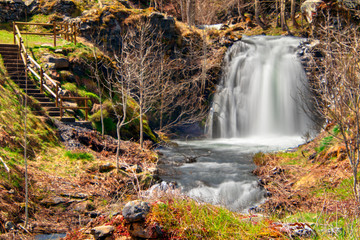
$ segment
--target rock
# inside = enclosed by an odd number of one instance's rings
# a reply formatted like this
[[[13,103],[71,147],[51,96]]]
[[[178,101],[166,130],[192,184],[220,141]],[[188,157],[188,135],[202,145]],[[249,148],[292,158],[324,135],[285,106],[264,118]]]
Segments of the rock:
[[[143,201],[137,200],[129,202],[128,202],[123,209],[122,213],[124,217],[125,220],[131,223],[139,221],[144,221],[146,216],[149,212],[150,211],[150,207],[148,203]]]
[[[104,172],[109,172],[116,168],[113,164],[109,163],[101,165],[99,167],[99,172],[103,173]]]
[[[90,112],[92,113],[96,113],[96,112],[100,111],[101,104],[97,104],[95,103],[94,102],[93,107]]]
[[[6,0],[4,1],[0,1],[0,22],[4,22],[4,23],[8,22],[17,21],[22,19],[26,17],[27,11],[27,7],[23,1],[19,0]]]
[[[91,234],[94,236],[95,240],[104,240],[108,237],[110,237],[113,233],[115,229],[113,226],[98,226],[100,227],[96,227],[92,229],[91,230]]]
[[[313,17],[316,16],[317,12],[317,7],[324,1],[320,0],[307,0],[301,4],[301,11],[302,13],[305,17],[308,23],[312,23],[313,21]]]
[[[45,200],[41,202],[41,203],[47,207],[54,206],[61,204],[67,203],[69,202],[68,199],[61,197],[55,196],[57,197],[53,197],[48,200]]]
[[[73,1],[69,0],[59,0],[53,5],[52,10],[54,12],[55,12],[63,14],[66,16],[70,16],[76,12],[77,11],[77,7],[75,3]]]
[[[49,55],[45,57],[45,59],[48,63],[46,64],[51,64],[52,67],[56,69],[65,69],[69,67],[69,63],[68,59],[64,58],[57,58],[53,56]]]
[[[15,229],[15,227],[16,227],[14,223],[10,221],[8,221],[5,223],[5,227],[6,231],[10,231]]]
[[[328,229],[327,232],[329,235],[338,236],[336,235],[341,235],[345,236],[346,234],[346,233],[343,228],[336,227],[334,228]]]
[[[63,49],[59,48],[60,49],[56,49],[55,48],[54,53],[58,53],[63,54],[64,53]]]
[[[146,239],[153,238],[152,236],[152,232],[147,228],[144,222],[135,222],[127,225],[127,228],[130,234],[133,238],[144,238]]]
[[[75,205],[73,209],[78,212],[83,213],[88,212],[86,211],[94,210],[94,207],[92,203],[88,201],[84,201],[86,202],[81,202]]]
[[[312,237],[317,235],[316,233],[308,224],[304,223],[274,223],[269,227],[289,236],[292,238],[296,238],[298,237],[303,238]]]
[[[10,194],[14,194],[15,192],[15,190],[13,189],[11,189],[7,192]]]
[[[100,212],[92,211],[87,214],[91,217],[89,218],[95,218],[101,215],[101,213]]]

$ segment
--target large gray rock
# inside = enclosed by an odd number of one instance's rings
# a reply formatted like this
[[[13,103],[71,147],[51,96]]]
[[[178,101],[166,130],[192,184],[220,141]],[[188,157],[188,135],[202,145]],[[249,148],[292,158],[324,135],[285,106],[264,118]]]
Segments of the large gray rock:
[[[143,201],[137,200],[129,202],[128,202],[123,209],[122,213],[124,217],[125,220],[131,223],[133,222],[144,221],[146,216],[149,212],[150,211],[150,207],[148,203]]]
[[[110,237],[113,233],[115,229],[113,226],[98,226],[100,227],[96,227],[92,229],[91,230],[91,234],[94,236],[95,240],[104,240],[108,237]]]

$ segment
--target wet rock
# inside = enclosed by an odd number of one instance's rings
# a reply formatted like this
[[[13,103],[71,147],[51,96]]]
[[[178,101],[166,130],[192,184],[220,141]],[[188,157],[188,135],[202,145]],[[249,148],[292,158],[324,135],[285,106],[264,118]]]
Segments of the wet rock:
[[[15,225],[13,222],[9,221],[8,220],[5,224],[5,230],[8,231],[14,230],[16,226]]]
[[[103,173],[105,172],[109,172],[116,168],[113,164],[109,163],[101,165],[99,167],[99,172]]]
[[[122,213],[124,217],[125,220],[131,223],[139,221],[144,221],[146,216],[149,212],[150,211],[150,207],[148,203],[143,201],[137,200],[129,202],[128,202],[123,209]]]
[[[100,227],[96,227],[92,229],[91,228],[91,233],[94,237],[97,240],[104,240],[108,237],[110,237],[113,233],[115,229],[113,226],[98,226]]]

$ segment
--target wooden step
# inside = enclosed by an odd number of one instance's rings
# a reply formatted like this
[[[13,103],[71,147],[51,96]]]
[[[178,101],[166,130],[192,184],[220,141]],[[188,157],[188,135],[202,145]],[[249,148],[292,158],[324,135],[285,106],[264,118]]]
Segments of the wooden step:
[[[20,58],[5,58],[4,60],[3,58],[4,64],[15,63],[22,63],[23,65],[23,60]]]
[[[35,98],[41,103],[44,103],[51,102],[50,98],[46,97],[37,97],[39,98]]]
[[[54,111],[60,112],[60,108],[58,107],[44,107],[44,109],[48,112],[56,112]]]
[[[55,117],[60,116],[60,111],[51,111],[47,112],[49,116]]]
[[[37,99],[38,98],[44,98],[47,96],[43,93],[29,93],[27,94]]]
[[[71,123],[69,122],[75,122],[75,118],[71,117],[64,117],[60,119],[60,121],[65,123],[67,122]]]
[[[18,50],[19,49],[18,45],[14,44],[0,44],[0,49],[6,49],[10,48],[13,49],[17,49]]]
[[[27,87],[29,89],[37,89],[37,86],[32,82],[28,82],[28,84],[24,83],[17,83],[17,84],[20,88],[25,89]]]
[[[13,67],[25,69],[25,66],[23,62],[22,61],[14,62],[5,62],[4,60],[4,65],[7,69],[10,68],[15,68]]]
[[[0,51],[0,55],[4,56],[3,57],[3,58],[9,56],[16,56],[20,57],[20,55],[18,51]]]
[[[23,89],[25,93],[26,92],[29,94],[40,94],[41,93],[39,89],[27,89],[25,92],[25,89]]]
[[[39,104],[43,107],[54,107],[57,105],[55,103],[50,101],[48,102],[43,102],[39,101]]]

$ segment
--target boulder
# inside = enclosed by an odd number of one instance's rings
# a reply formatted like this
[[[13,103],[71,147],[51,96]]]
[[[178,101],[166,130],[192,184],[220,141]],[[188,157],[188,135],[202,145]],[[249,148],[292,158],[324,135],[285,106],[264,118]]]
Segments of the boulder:
[[[104,240],[108,237],[110,237],[113,233],[115,229],[114,227],[109,225],[110,226],[102,226],[96,227],[92,229],[91,230],[91,234],[94,236],[95,240]]]
[[[129,202],[128,202],[123,209],[122,213],[124,217],[125,220],[130,223],[141,221],[144,221],[146,216],[149,212],[150,211],[150,207],[148,203],[143,201],[137,200]]]
[[[47,63],[49,67],[51,65],[52,68],[59,69],[64,69],[68,68],[70,64],[69,63],[68,59],[64,58],[57,58],[53,56],[49,55],[44,59],[49,63]]]

